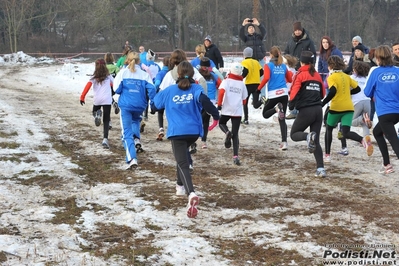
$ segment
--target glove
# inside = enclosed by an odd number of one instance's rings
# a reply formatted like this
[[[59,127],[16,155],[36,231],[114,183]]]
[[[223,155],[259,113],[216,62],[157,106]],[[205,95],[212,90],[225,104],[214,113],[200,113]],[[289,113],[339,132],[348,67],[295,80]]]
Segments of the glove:
[[[218,124],[219,120],[213,120],[213,122],[208,128],[209,131],[213,130]]]
[[[256,94],[260,94],[261,92],[262,91],[257,89],[255,92]]]
[[[217,106],[217,109],[220,111],[222,108],[222,106]]]
[[[83,106],[85,103],[85,101],[80,100],[80,104]]]

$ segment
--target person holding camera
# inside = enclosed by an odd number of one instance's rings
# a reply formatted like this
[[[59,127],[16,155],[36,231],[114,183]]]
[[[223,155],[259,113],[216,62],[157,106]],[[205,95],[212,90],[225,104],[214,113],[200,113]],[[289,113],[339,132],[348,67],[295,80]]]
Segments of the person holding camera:
[[[266,56],[266,52],[265,47],[263,41],[266,35],[266,30],[264,26],[259,22],[257,18],[246,18],[243,22],[239,34],[240,39],[244,42],[246,47],[249,47],[253,49],[253,53],[252,58],[258,60],[262,66],[265,64],[264,57]]]

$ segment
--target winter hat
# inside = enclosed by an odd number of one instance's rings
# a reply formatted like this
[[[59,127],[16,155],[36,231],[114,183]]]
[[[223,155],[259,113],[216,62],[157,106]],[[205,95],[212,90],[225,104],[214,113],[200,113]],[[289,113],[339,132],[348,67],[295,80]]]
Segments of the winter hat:
[[[243,54],[244,58],[252,57],[253,55],[253,49],[249,47],[247,47],[243,50]]]
[[[357,36],[353,37],[352,41],[356,40],[360,43],[362,43],[362,38],[360,36]]]
[[[294,31],[298,30],[303,31],[303,29],[301,25],[301,22],[297,21],[299,22],[295,22],[293,25],[293,31]]]
[[[209,35],[207,35],[204,40],[209,40],[207,41],[212,42],[211,36]]]
[[[307,64],[308,63],[313,63],[314,61],[314,54],[310,51],[302,51],[301,54],[300,58],[300,62]]]
[[[155,59],[155,52],[150,49],[149,49],[146,55],[147,62],[148,61],[154,61]]]
[[[365,52],[363,45],[358,45],[354,47],[354,50],[359,50],[363,52],[364,54]]]
[[[207,57],[203,57],[200,62],[200,66],[210,67],[210,59]]]
[[[233,63],[230,68],[230,73],[234,74],[235,75],[239,75],[239,77],[242,73],[243,68],[241,64],[239,63]]]

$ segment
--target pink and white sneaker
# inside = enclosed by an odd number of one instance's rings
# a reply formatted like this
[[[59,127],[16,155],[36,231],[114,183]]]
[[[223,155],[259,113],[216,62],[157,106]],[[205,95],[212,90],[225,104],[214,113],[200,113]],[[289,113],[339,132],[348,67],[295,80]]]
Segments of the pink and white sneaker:
[[[199,197],[193,192],[191,192],[188,199],[188,203],[187,216],[190,218],[194,218],[197,216],[198,212],[197,206],[199,203]]]

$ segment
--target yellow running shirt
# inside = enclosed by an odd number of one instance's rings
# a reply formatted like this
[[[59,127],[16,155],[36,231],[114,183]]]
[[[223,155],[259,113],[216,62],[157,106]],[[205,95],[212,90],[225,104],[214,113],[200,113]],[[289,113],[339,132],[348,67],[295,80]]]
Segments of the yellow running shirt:
[[[346,111],[354,111],[354,108],[351,97],[350,90],[357,87],[359,84],[348,75],[341,71],[333,72],[327,79],[328,87],[330,88],[334,86],[336,89],[336,94],[332,99],[330,103],[330,110],[339,112]]]
[[[259,62],[259,61],[256,60],[251,58],[245,58],[240,64],[248,70],[248,73],[246,77],[245,78],[245,84],[260,84],[260,71],[262,68],[262,67]]]

